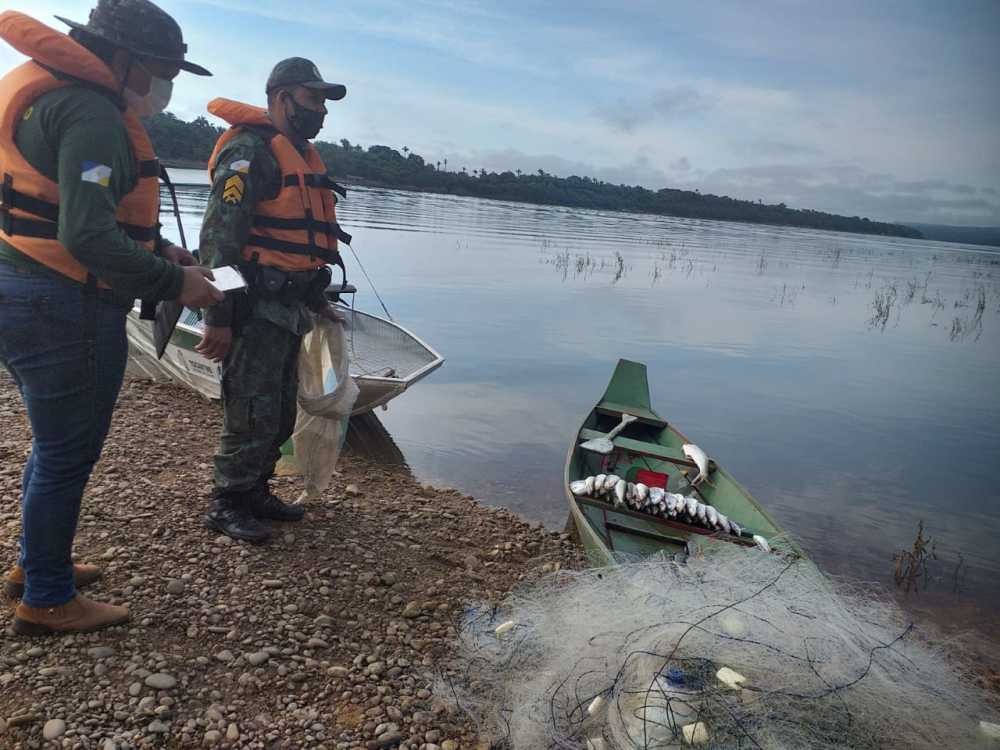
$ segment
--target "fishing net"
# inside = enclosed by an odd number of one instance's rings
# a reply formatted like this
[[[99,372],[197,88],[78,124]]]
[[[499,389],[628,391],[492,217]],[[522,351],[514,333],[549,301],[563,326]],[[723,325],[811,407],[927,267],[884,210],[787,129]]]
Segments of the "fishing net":
[[[303,339],[299,360],[298,414],[295,429],[292,436],[296,466],[303,477],[305,487],[297,502],[318,498],[328,486],[337,464],[346,433],[349,417],[360,390],[349,374],[349,359],[342,325],[321,316],[313,316],[313,328]]]
[[[980,720],[997,721],[996,708],[953,660],[921,636],[887,594],[869,586],[830,581],[805,559],[718,543],[702,555],[679,561],[661,557],[595,570],[558,573],[516,592],[498,607],[468,611],[460,630],[454,660],[440,670],[436,690],[456,709],[467,713],[497,748],[649,749],[674,747],[798,749],[807,748],[958,748],[986,746]]]

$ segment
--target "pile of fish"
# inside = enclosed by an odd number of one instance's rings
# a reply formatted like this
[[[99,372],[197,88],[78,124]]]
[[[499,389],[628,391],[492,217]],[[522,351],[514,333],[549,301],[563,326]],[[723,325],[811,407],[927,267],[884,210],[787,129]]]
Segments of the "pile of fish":
[[[764,537],[747,533],[735,522],[709,504],[703,503],[692,495],[687,496],[669,492],[660,487],[649,487],[642,483],[632,483],[614,474],[600,474],[571,482],[570,490],[575,495],[609,499],[616,507],[624,507],[659,517],[678,521],[737,536],[751,536],[756,544],[766,551],[771,551]]]

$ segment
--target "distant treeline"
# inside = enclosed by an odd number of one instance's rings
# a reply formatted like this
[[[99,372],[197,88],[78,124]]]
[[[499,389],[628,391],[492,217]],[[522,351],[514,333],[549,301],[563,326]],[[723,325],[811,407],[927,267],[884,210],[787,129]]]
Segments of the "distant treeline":
[[[472,171],[443,162],[430,163],[404,146],[400,151],[380,144],[366,148],[343,139],[337,144],[319,141],[315,143],[332,174],[345,182],[358,181],[399,188],[531,203],[639,212],[683,217],[797,226],[851,232],[921,238],[920,232],[908,226],[872,221],[867,218],[841,216],[808,209],[790,209],[784,203],[769,204],[670,188],[655,190],[574,176],[562,178],[544,172],[524,173],[520,170],[499,172]],[[223,130],[200,116],[189,124],[166,112],[148,122],[150,135],[160,159],[188,164],[206,162],[216,140]]]
[[[926,239],[958,243],[994,246],[1000,246],[1000,226],[963,226],[939,225],[918,223],[911,225],[923,234]]]

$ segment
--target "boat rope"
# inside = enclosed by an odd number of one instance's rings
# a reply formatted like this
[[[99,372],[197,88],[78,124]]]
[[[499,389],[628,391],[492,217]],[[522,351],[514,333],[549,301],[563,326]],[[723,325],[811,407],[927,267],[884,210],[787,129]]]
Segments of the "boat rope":
[[[176,219],[181,245],[184,249],[187,249],[187,245],[175,189],[173,184],[166,169],[161,165],[160,179],[162,180],[171,198],[173,208],[173,212]]]
[[[383,310],[390,321],[395,322],[392,316],[389,312],[385,304],[371,279],[367,273],[356,252],[350,243],[345,243],[351,250],[352,254],[357,262],[360,269],[371,287]]]

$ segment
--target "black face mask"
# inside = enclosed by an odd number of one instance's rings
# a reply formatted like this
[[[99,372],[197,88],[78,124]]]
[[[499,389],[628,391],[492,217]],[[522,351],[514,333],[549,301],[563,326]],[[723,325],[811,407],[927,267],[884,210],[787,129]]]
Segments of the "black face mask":
[[[299,137],[305,140],[310,140],[316,136],[322,127],[325,119],[325,112],[312,110],[302,106],[289,95],[293,109],[288,118],[289,123]]]

